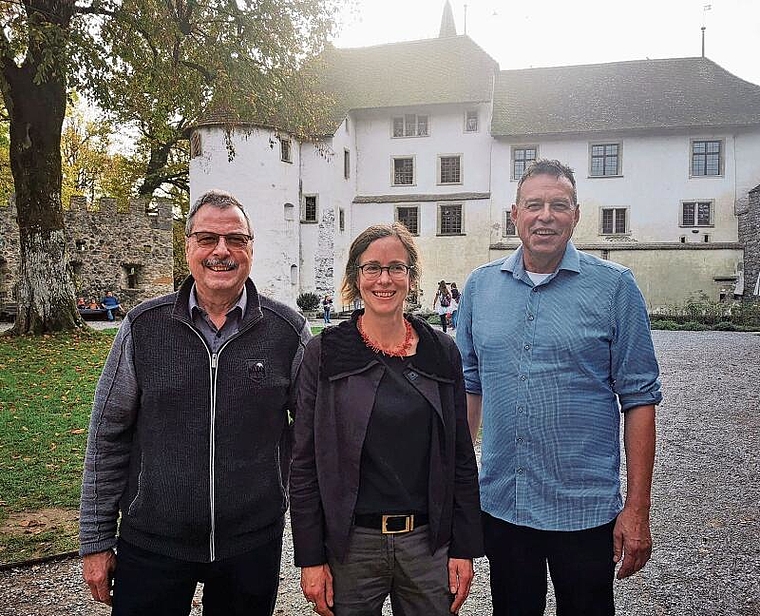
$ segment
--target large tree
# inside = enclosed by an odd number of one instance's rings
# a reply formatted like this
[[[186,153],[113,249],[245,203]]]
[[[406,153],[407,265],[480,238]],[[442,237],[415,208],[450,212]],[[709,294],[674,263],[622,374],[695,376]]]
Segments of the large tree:
[[[75,87],[95,100],[121,120],[137,123],[150,154],[142,194],[150,195],[163,182],[171,179],[164,171],[172,161],[172,147],[211,100],[265,123],[306,134],[315,124],[322,106],[312,98],[306,103],[300,96],[305,90],[300,64],[319,50],[332,33],[338,0],[0,0],[2,25],[0,36],[0,87],[10,120],[10,160],[14,183],[20,235],[21,261],[17,294],[19,309],[13,332],[19,334],[71,329],[82,325],[74,305],[74,289],[67,269],[61,198],[61,129],[66,107],[67,87]]]

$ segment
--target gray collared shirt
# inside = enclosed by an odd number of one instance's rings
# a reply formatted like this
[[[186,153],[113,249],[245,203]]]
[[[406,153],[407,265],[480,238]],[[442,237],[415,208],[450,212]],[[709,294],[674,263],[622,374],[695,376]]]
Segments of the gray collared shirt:
[[[212,353],[216,353],[229,338],[238,333],[241,321],[247,305],[247,294],[244,286],[242,292],[233,308],[226,313],[226,320],[222,328],[217,328],[207,313],[198,303],[196,293],[196,285],[194,284],[189,295],[188,308],[194,325],[201,333],[211,349]]]

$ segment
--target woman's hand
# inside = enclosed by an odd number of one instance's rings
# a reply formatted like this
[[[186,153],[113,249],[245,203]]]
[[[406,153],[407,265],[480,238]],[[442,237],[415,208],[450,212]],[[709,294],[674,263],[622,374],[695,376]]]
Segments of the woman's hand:
[[[333,579],[329,565],[325,564],[301,568],[301,585],[302,591],[307,601],[312,605],[312,609],[321,616],[334,616],[331,609],[333,606]]]
[[[459,610],[469,594],[472,581],[474,577],[473,563],[471,559],[467,559],[449,558],[448,563],[449,584],[451,593],[455,595],[451,608],[452,613],[458,614]]]

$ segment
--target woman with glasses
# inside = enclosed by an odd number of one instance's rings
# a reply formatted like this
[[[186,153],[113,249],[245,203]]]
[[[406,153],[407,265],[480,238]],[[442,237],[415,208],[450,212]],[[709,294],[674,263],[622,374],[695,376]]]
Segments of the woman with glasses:
[[[297,384],[294,455],[291,471],[291,515],[296,565],[301,567],[301,587],[314,611],[324,616],[379,615],[389,594],[394,614],[444,615],[457,612],[468,595],[473,576],[472,558],[483,555],[476,461],[468,429],[460,354],[451,338],[403,311],[405,299],[420,277],[418,251],[406,227],[396,224],[370,226],[355,239],[350,249],[343,285],[344,304],[360,296],[365,306],[349,320],[324,331],[307,345]]]

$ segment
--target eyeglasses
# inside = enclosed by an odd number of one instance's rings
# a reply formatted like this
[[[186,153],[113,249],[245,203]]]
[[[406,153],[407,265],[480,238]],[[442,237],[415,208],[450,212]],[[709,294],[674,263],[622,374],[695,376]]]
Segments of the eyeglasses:
[[[388,266],[381,266],[375,263],[371,263],[358,266],[357,269],[361,271],[365,278],[370,279],[368,280],[379,278],[381,275],[383,270],[387,271],[389,276],[393,279],[399,280],[405,278],[414,267],[401,263],[395,263]]]
[[[201,231],[188,234],[187,237],[194,237],[199,247],[208,248],[216,247],[221,237],[224,238],[227,247],[231,249],[244,249],[254,237],[244,234],[219,234],[211,232],[206,232]]]

